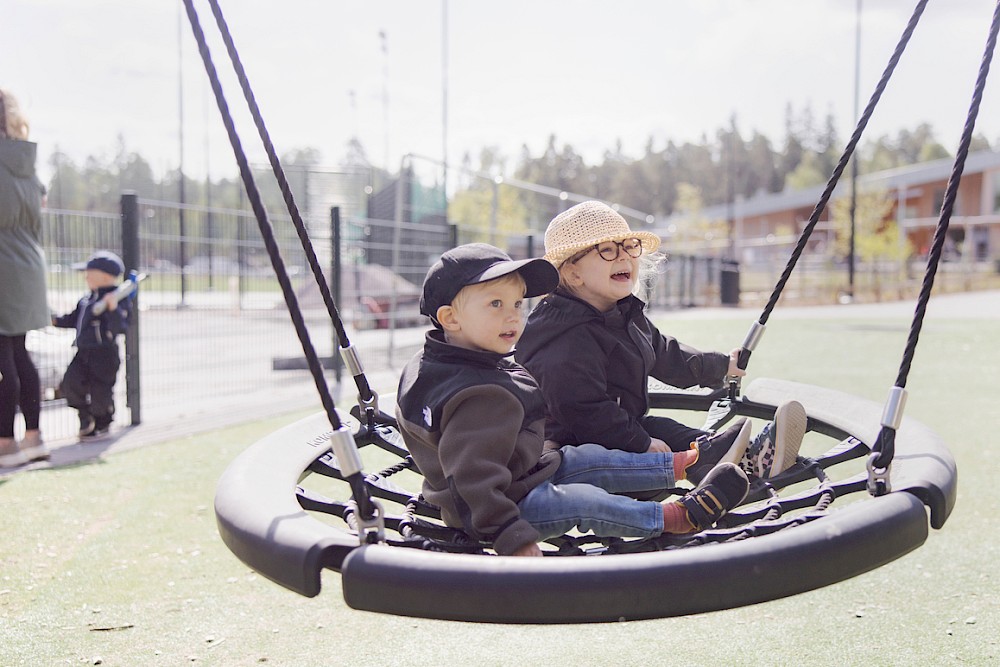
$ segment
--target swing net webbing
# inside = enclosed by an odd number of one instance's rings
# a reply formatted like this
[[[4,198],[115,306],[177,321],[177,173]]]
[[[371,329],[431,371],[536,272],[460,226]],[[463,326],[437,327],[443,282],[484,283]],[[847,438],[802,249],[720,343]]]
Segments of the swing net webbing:
[[[396,480],[406,475],[420,477],[391,418],[378,411],[375,398],[356,359],[269,136],[217,0],[208,0],[307,258],[337,332],[339,343],[359,388],[359,405],[351,412],[358,422],[352,439],[359,449],[376,450],[378,462],[394,458],[377,473],[364,476],[359,465],[346,461],[351,455],[339,448],[318,457],[307,467],[314,477],[349,482],[352,496],[346,500],[329,499],[322,491],[298,487],[295,493],[302,508],[342,520],[351,531],[362,535],[375,516],[396,536],[383,539],[387,544],[433,551],[488,553],[489,543],[474,541],[465,534],[442,525],[438,510]],[[863,471],[836,482],[826,472],[828,468],[872,454],[872,446],[833,421],[810,418],[810,429],[840,439],[831,449],[814,458],[801,457],[797,464],[774,479],[755,482],[746,507],[728,514],[715,529],[688,536],[665,536],[651,540],[627,540],[565,535],[551,540],[547,555],[657,551],[716,542],[735,542],[805,523],[824,516],[836,498],[869,488],[869,475]],[[183,1],[249,197],[328,421],[336,433],[346,428],[335,408],[320,363],[312,344],[236,129],[192,1]],[[927,0],[920,0],[821,198],[813,212],[758,324],[765,324],[789,276],[855,148],[922,13]],[[996,37],[998,18],[995,14],[990,37],[935,239],[904,363],[908,370],[955,197]],[[658,406],[714,411],[716,425],[739,413],[766,419],[773,415],[774,405],[745,399],[725,400],[724,393],[696,396],[656,392]],[[812,479],[817,485],[782,497],[781,489]],[[401,508],[400,512],[383,514],[377,501],[385,501]],[[887,467],[891,457],[891,442],[881,459],[878,463]],[[740,366],[745,366],[751,351],[745,346]],[[687,489],[670,490],[681,495]]]

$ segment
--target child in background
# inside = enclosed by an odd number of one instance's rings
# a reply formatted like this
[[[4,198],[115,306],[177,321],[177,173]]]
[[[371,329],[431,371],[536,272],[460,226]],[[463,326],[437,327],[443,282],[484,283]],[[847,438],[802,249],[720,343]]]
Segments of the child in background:
[[[404,368],[399,382],[396,413],[404,441],[424,479],[423,494],[428,501],[440,507],[444,522],[480,540],[489,540],[500,555],[541,556],[537,541],[577,528],[603,536],[651,538],[666,533],[684,533],[706,529],[743,500],[749,488],[746,476],[737,466],[700,459],[697,448],[675,454],[671,452],[632,453],[591,444],[567,447],[543,439],[544,403],[537,384],[530,374],[509,359],[523,328],[522,307],[525,299],[554,290],[559,277],[552,265],[541,259],[515,261],[494,246],[479,243],[461,246],[443,254],[425,277],[420,305],[421,314],[430,316],[435,327],[426,334],[424,346]],[[667,489],[699,467],[702,484],[676,502],[646,502],[615,494]]]
[[[117,339],[128,327],[131,307],[129,299],[118,301],[115,292],[124,269],[123,261],[114,252],[98,251],[89,258],[85,266],[85,279],[89,292],[82,297],[72,312],[52,319],[52,324],[57,327],[77,329],[74,344],[77,350],[65,373],[61,386],[61,391],[69,406],[78,411],[80,424],[79,435],[85,439],[108,433],[115,410],[113,391],[121,361]],[[95,315],[93,307],[102,302],[105,306],[103,312]]]
[[[700,441],[703,455],[711,451],[715,460],[739,463],[748,475],[771,478],[795,462],[806,427],[806,412],[795,400],[779,406],[773,422],[750,444],[750,423],[743,417],[723,432],[712,434],[665,417],[648,415],[648,377],[652,377],[677,387],[722,387],[726,377],[745,375],[737,365],[738,349],[730,353],[702,352],[660,333],[644,313],[645,304],[632,293],[639,282],[640,257],[656,252],[661,240],[653,233],[631,230],[623,217],[602,202],[587,201],[565,211],[552,220],[545,233],[546,258],[559,270],[559,287],[540,302],[529,317],[516,357],[539,382],[547,405],[546,437],[565,444],[592,443],[633,452],[681,452]]]

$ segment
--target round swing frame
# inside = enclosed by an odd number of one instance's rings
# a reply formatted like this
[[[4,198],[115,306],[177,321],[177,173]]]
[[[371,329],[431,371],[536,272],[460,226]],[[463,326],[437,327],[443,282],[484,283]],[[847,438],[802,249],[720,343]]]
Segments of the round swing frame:
[[[957,194],[1000,25],[1000,1],[995,10],[971,105],[942,208],[902,362],[885,411],[871,401],[830,389],[777,380],[756,380],[740,398],[737,383],[727,392],[705,395],[658,389],[650,393],[651,407],[709,411],[709,429],[738,414],[769,419],[783,400],[796,399],[806,408],[809,429],[841,440],[838,445],[816,459],[802,459],[779,476],[752,486],[749,507],[728,513],[722,524],[677,549],[657,542],[641,553],[611,553],[614,544],[606,544],[600,557],[512,558],[436,552],[433,540],[419,541],[428,551],[387,546],[384,527],[392,523],[406,533],[405,522],[384,515],[370,488],[396,501],[405,495],[384,486],[381,475],[363,476],[358,448],[373,443],[404,457],[406,453],[392,419],[383,414],[356,358],[251,90],[217,0],[209,2],[303,248],[333,322],[344,358],[359,388],[360,412],[369,419],[353,435],[332,399],[226,101],[192,0],[183,1],[257,221],[325,411],[278,431],[250,447],[229,466],[219,483],[215,505],[220,534],[229,548],[250,567],[287,588],[309,597],[319,594],[323,569],[340,571],[345,601],[353,608],[408,616],[488,622],[555,623],[628,620],[698,613],[771,600],[829,585],[881,566],[922,545],[929,527],[941,528],[954,507],[958,472],[949,450],[937,435],[915,420],[902,417],[906,383]],[[743,369],[850,158],[928,1],[919,1],[768,302],[740,350],[739,367]],[[350,485],[352,498],[346,505],[315,496],[299,486],[310,471],[341,478]],[[825,468],[865,456],[868,472],[831,484]],[[775,491],[813,476],[819,481],[817,489],[782,499]],[[868,500],[828,511],[836,497],[867,490]],[[322,512],[343,517],[357,530],[344,530],[323,522],[309,512]],[[785,509],[798,510],[814,502],[813,510],[786,519]],[[762,511],[752,506],[770,496]]]
[[[763,532],[753,537],[663,551],[527,559],[440,552],[363,543],[356,532],[338,528],[308,512],[309,494],[300,487],[316,460],[328,455],[332,431],[324,413],[318,413],[266,436],[234,460],[219,481],[215,503],[219,531],[228,548],[254,570],[292,591],[311,598],[320,592],[323,569],[340,572],[345,602],[354,609],[425,618],[498,623],[579,623],[645,619],[705,612],[782,598],[833,584],[882,566],[921,546],[928,536],[928,524],[941,528],[955,505],[958,473],[953,457],[939,436],[915,419],[901,420],[890,478],[891,492],[808,518],[754,519]],[[869,455],[878,435],[881,405],[835,390],[781,380],[757,379],[736,399],[677,391],[654,391],[650,396],[653,408],[716,411],[722,421],[736,414],[769,419],[780,402],[793,397],[806,407],[809,429],[841,441],[818,459],[803,459],[771,484],[780,488],[815,477],[818,470]],[[866,473],[831,486],[836,496],[865,490]],[[756,500],[766,496],[762,481],[757,483]]]

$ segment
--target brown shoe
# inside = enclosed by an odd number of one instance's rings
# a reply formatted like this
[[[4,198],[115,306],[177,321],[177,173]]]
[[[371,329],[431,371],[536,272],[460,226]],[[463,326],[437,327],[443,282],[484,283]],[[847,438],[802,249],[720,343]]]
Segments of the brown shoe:
[[[21,452],[27,461],[31,461],[44,460],[50,458],[50,453],[47,447],[44,443],[38,430],[26,431],[26,433],[20,444],[20,448]]]

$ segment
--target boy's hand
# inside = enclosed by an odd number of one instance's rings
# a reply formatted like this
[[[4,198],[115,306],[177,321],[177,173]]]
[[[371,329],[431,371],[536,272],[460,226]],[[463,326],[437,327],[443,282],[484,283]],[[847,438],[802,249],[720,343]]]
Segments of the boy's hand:
[[[532,542],[519,548],[510,555],[520,557],[542,556],[542,552],[537,544]]]
[[[671,451],[669,447],[663,440],[655,438],[651,438],[650,444],[647,452],[651,453],[655,452],[664,453],[668,453]]]
[[[727,372],[727,377],[743,377],[746,375],[746,371],[739,368],[738,363],[741,350],[739,347],[730,352],[729,357],[729,366]]]
[[[103,297],[107,312],[108,311],[114,311],[117,307],[118,300],[115,296],[114,292],[110,292]]]

